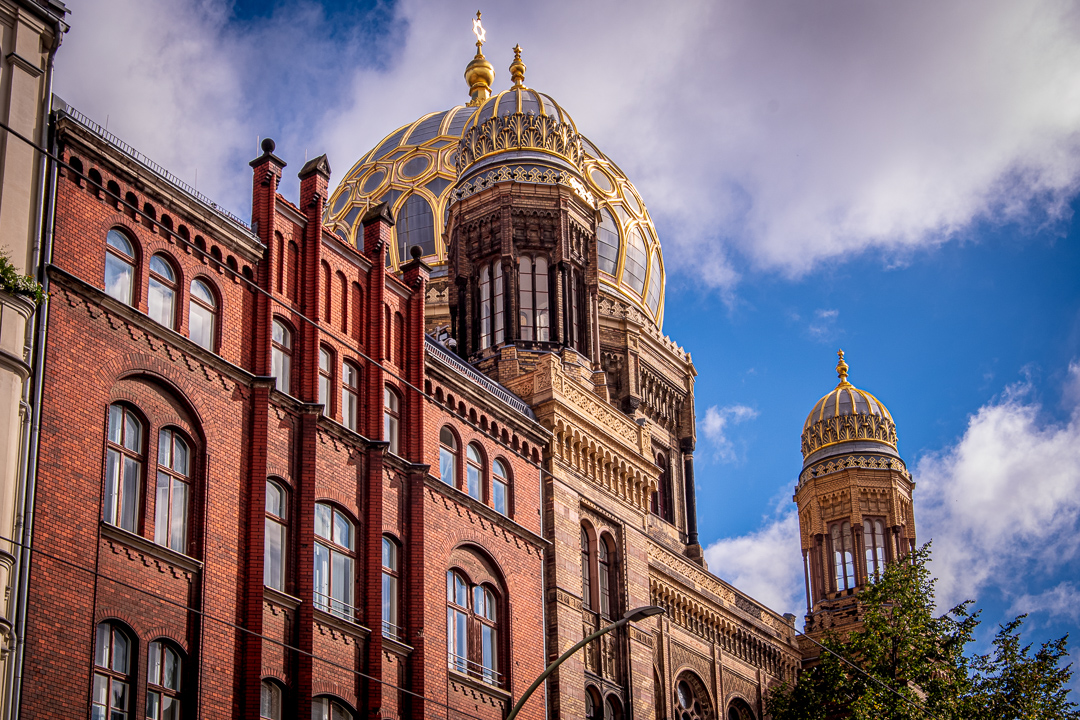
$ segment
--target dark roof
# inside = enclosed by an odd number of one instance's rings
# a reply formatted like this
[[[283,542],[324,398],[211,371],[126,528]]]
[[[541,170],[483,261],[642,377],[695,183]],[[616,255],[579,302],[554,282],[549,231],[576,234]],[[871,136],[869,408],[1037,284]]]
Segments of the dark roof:
[[[426,352],[440,361],[466,379],[500,400],[506,405],[531,420],[536,421],[536,416],[528,405],[504,386],[484,375],[429,335],[425,335],[425,342]]]

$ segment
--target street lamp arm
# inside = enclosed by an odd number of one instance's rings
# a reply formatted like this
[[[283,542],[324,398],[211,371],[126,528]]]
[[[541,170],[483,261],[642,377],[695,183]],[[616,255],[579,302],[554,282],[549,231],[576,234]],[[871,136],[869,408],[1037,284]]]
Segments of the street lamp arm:
[[[538,687],[567,659],[589,643],[603,635],[627,624],[632,620],[636,620],[656,614],[660,614],[664,612],[661,608],[650,606],[628,612],[623,618],[592,633],[567,650],[545,669],[526,690],[508,714],[504,720],[514,720],[524,704]]]

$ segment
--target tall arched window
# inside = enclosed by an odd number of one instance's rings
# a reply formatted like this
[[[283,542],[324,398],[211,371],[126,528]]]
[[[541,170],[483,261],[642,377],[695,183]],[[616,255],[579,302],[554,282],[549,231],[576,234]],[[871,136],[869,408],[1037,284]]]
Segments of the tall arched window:
[[[673,522],[673,511],[672,490],[669,475],[669,465],[667,459],[663,453],[657,453],[655,462],[660,469],[660,475],[658,481],[658,489],[653,493],[650,510],[654,514],[669,522]]]
[[[358,415],[360,380],[360,371],[358,367],[349,361],[343,361],[342,366],[342,382],[341,403],[342,421],[345,426],[354,431],[358,431]]]
[[[592,687],[586,688],[585,709],[585,714],[586,720],[601,720],[602,716],[601,710],[602,706],[598,692]]]
[[[583,524],[580,529],[581,568],[582,578],[582,599],[584,608],[591,610],[593,606],[592,595],[591,563],[590,536],[588,531]]]
[[[623,282],[640,295],[644,290],[647,256],[646,244],[642,229],[639,225],[629,232],[629,240],[627,245],[623,276]]]
[[[479,282],[480,304],[480,349],[486,349],[492,345],[492,307],[490,265],[485,265],[480,269]]]
[[[865,518],[863,522],[863,535],[865,546],[865,550],[867,574],[871,577],[878,577],[884,573],[886,560],[885,549],[884,522],[879,518]]]
[[[467,493],[472,497],[478,500],[482,500],[483,464],[483,458],[480,450],[473,442],[467,446],[466,458],[467,480],[466,487]]]
[[[286,568],[285,562],[287,543],[287,526],[288,514],[287,493],[283,486],[273,480],[266,480],[264,548],[264,585],[280,591],[285,589]]]
[[[159,433],[157,478],[155,500],[155,542],[178,552],[186,553],[189,503],[192,471],[191,453],[187,443],[174,429],[166,428]]]
[[[598,266],[600,270],[614,276],[617,269],[619,246],[619,231],[617,223],[607,208],[601,208],[601,221],[597,229]]]
[[[133,287],[134,267],[136,259],[133,244],[125,234],[113,228],[107,232],[107,246],[105,256],[105,269],[104,282],[105,292],[112,297],[128,305],[133,305]]]
[[[490,684],[495,684],[498,667],[497,626],[497,613],[495,596],[491,589],[486,586],[479,585],[474,587],[473,598],[473,609],[479,625],[480,633],[480,672],[483,680]]]
[[[263,679],[261,683],[260,696],[260,718],[264,720],[282,720],[282,691],[279,685],[272,681]]]
[[[142,425],[132,410],[118,404],[110,405],[106,454],[106,471],[103,508],[103,517],[106,522],[132,532],[138,532],[138,512],[143,458]]]
[[[468,584],[460,573],[456,571],[448,571],[447,576],[447,594],[448,660],[450,668],[464,674],[468,672],[468,632],[467,628],[469,611],[468,605],[469,599]]]
[[[399,548],[395,541],[385,535],[382,539],[382,613],[383,635],[397,639],[402,638],[399,616]]]
[[[328,416],[332,414],[330,404],[332,380],[332,361],[330,351],[325,348],[320,348],[319,353],[319,370],[318,393],[318,401],[323,407],[323,414]]]
[[[504,462],[500,459],[496,459],[492,465],[493,476],[492,479],[492,505],[495,510],[500,513],[506,515],[508,514],[509,488],[510,478],[508,470]]]
[[[161,253],[157,253],[150,258],[147,302],[149,316],[158,323],[170,328],[174,328],[177,285],[177,276],[171,262]]]
[[[684,672],[677,681],[674,694],[674,705],[676,709],[676,716],[683,720],[703,720],[711,716],[711,705],[706,691],[699,678],[688,672]]]
[[[133,648],[127,634],[112,622],[104,622],[97,625],[96,633],[92,698],[92,719],[127,720],[132,709],[133,701],[130,685],[130,666]]]
[[[472,675],[489,684],[502,685],[498,656],[499,650],[498,597],[494,589],[485,584],[471,586],[463,574],[455,569],[447,572],[448,667],[460,673]]]
[[[440,477],[442,481],[449,485],[456,487],[456,473],[458,458],[458,446],[456,438],[449,426],[444,426],[440,432]]]
[[[216,313],[217,305],[214,295],[206,281],[198,278],[192,281],[190,288],[189,319],[189,337],[192,341],[211,352],[215,350]]]
[[[614,554],[613,549],[610,545],[610,538],[604,534],[597,542],[598,568],[598,582],[599,612],[605,617],[611,618],[614,610],[613,596],[615,587],[613,570],[614,560]]]
[[[290,391],[291,361],[292,347],[292,333],[281,321],[274,319],[272,326],[271,374],[276,378],[276,388],[287,395]]]
[[[396,455],[400,454],[399,449],[400,400],[396,392],[386,385],[384,391],[384,440],[389,443],[389,452]]]
[[[148,720],[178,720],[182,717],[181,710],[181,685],[182,671],[180,654],[162,640],[149,643],[148,651],[147,692],[147,711],[146,716]]]
[[[317,697],[312,699],[312,709],[311,716],[312,720],[352,720],[353,716],[352,712],[341,703],[333,699],[326,697]]]
[[[655,314],[658,309],[662,287],[662,278],[660,270],[660,257],[659,252],[653,253],[650,261],[649,278],[649,285],[646,300],[649,309]]]
[[[837,591],[847,590],[855,587],[856,581],[854,571],[854,558],[851,526],[849,522],[845,521],[841,523],[834,523],[830,530],[834,560],[836,587]]]
[[[409,261],[410,255],[410,248],[414,245],[420,245],[423,257],[433,255],[435,251],[434,218],[432,210],[426,199],[419,194],[410,195],[398,215],[396,229],[398,241],[398,261],[403,264]]]
[[[547,260],[541,256],[534,260],[528,257],[520,257],[519,262],[519,302],[520,336],[521,340],[546,342],[550,340],[549,281]]]
[[[315,534],[317,538],[314,551],[314,606],[350,621],[354,616],[353,596],[354,531],[352,523],[341,511],[326,503],[315,503]]]
[[[501,345],[505,340],[504,325],[505,320],[504,307],[504,281],[501,261],[497,259],[493,262],[485,265],[481,268],[479,285],[480,299],[480,349]]]
[[[609,694],[606,698],[604,708],[605,720],[622,720],[622,702],[613,694]]]

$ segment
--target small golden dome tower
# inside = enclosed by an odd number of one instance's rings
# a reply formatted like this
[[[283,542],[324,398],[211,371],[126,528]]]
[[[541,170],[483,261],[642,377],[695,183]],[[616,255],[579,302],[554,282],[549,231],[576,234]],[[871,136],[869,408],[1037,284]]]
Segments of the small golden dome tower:
[[[486,32],[481,23],[481,13],[478,9],[473,23],[473,32],[476,37],[477,53],[465,70],[464,76],[469,88],[471,100],[466,106],[477,107],[483,104],[491,95],[491,88],[495,78],[494,68],[483,54],[482,47],[486,39]]]

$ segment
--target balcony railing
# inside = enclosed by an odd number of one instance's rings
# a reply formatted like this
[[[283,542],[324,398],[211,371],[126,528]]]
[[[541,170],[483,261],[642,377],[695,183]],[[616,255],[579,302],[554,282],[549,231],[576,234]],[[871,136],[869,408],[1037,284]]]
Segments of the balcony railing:
[[[315,591],[313,592],[313,604],[315,608],[354,623],[357,614],[355,606],[343,602],[328,595]]]
[[[503,679],[503,675],[495,670],[486,667],[481,664],[450,652],[448,655],[448,667],[452,670],[481,680],[485,683],[497,687],[502,687]]]

